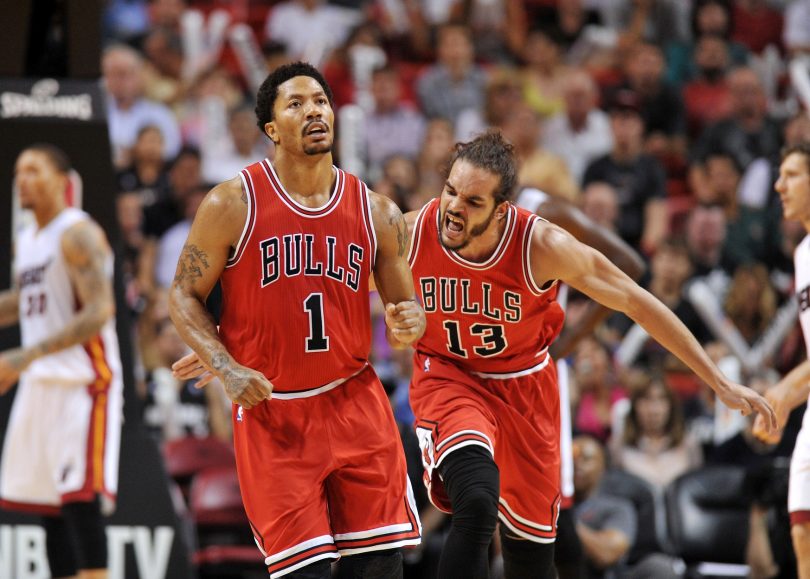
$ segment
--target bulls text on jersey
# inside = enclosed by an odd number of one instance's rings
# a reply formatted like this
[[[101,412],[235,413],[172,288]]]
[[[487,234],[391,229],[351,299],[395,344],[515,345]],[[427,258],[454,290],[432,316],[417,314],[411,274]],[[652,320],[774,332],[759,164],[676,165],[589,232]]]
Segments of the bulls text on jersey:
[[[354,291],[358,291],[364,254],[363,248],[353,243],[347,244],[348,261],[344,264],[336,264],[336,248],[338,241],[335,236],[326,236],[320,239],[313,234],[296,233],[285,235],[280,238],[276,235],[259,242],[261,257],[261,286],[265,287],[275,282],[283,275],[288,278],[300,275],[309,276],[323,276],[344,284]],[[315,255],[324,253],[325,246],[326,260],[319,260]]]
[[[496,291],[490,283],[480,282],[480,291],[471,291],[472,284],[471,279],[443,277],[420,277],[419,281],[423,300],[423,306],[427,315],[438,311],[445,314],[459,312],[463,314],[474,315],[480,314],[495,321],[503,321],[516,324],[521,318],[521,294],[510,291]],[[471,298],[471,294],[482,296],[480,300]]]

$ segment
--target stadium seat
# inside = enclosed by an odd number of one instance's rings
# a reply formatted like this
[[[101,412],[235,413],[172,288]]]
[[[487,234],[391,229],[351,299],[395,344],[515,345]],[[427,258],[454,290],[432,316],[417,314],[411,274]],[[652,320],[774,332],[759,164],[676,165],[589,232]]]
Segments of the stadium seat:
[[[662,544],[666,542],[661,539],[665,525],[663,514],[659,518],[654,491],[648,483],[639,477],[618,469],[613,469],[605,473],[601,487],[605,493],[628,500],[634,505],[637,516],[637,532],[636,539],[628,556],[627,562],[632,565],[651,554],[663,552]]]
[[[217,466],[235,466],[235,459],[232,445],[214,437],[185,437],[166,442],[163,446],[162,452],[167,473],[182,487],[188,487],[191,478],[197,473],[204,469]]]
[[[243,577],[251,571],[266,577],[266,568],[261,554],[254,541],[243,505],[235,468],[231,466],[218,466],[202,470],[194,477],[190,491],[190,509],[197,531],[197,543],[199,547],[192,559],[201,577]]]
[[[741,467],[723,465],[706,467],[686,473],[674,481],[666,491],[667,516],[669,532],[675,551],[687,564],[689,577],[748,577],[749,569],[744,563],[748,532],[749,504],[743,489],[745,472]]]

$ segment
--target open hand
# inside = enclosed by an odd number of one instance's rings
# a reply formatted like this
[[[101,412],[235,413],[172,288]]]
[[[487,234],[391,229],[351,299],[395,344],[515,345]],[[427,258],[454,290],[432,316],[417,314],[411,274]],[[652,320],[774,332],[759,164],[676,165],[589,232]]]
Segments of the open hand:
[[[175,379],[183,381],[199,378],[194,387],[201,389],[216,378],[210,367],[203,363],[196,353],[192,352],[174,363],[172,366],[172,373]]]
[[[788,420],[791,410],[786,401],[783,391],[777,386],[772,386],[765,392],[764,397],[767,402],[773,407],[776,418],[776,429],[769,430],[764,420],[761,416],[757,416],[752,431],[755,437],[767,444],[777,444],[781,439],[784,428]]]

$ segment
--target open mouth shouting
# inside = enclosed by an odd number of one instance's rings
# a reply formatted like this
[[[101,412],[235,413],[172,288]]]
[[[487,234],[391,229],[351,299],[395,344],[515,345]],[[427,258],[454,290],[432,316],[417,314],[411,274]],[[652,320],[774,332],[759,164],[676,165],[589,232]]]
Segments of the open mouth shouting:
[[[459,241],[463,238],[466,224],[464,220],[459,217],[450,214],[449,211],[446,211],[443,222],[443,234],[448,240]]]

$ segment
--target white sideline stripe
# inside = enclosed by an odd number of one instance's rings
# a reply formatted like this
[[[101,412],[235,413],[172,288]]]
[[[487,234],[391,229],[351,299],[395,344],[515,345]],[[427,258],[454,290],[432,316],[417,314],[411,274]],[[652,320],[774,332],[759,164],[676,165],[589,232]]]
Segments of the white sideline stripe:
[[[323,553],[307,558],[291,566],[270,574],[270,579],[277,579],[314,562],[328,558],[337,559],[341,556],[337,553],[333,552],[329,552]]]
[[[308,540],[282,551],[269,556],[265,560],[265,564],[269,566],[287,557],[295,554],[315,546],[334,544],[334,541],[331,535],[323,535]]]
[[[271,399],[286,400],[305,398],[315,396],[333,389],[358,375],[368,367],[368,362],[363,367],[348,377],[337,379],[327,384],[313,389],[300,392],[289,393],[281,392],[272,392]]]
[[[436,446],[436,450],[437,452],[441,450],[441,448],[456,438],[468,434],[475,434],[487,440],[487,441],[492,448],[492,443],[489,437],[483,433],[479,431],[471,430],[463,430],[454,434],[446,439]]]
[[[507,510],[512,517],[519,521],[527,526],[537,529],[544,532],[552,532],[554,527],[539,524],[531,521],[527,519],[516,514],[505,499],[501,497],[499,500],[500,504]]]
[[[535,373],[544,369],[548,365],[550,358],[547,352],[547,348],[539,353],[541,355],[545,354],[544,360],[535,366],[528,369],[516,372],[499,374],[497,373],[489,373],[473,372],[471,373],[481,378],[496,379],[507,379],[525,376]]]
[[[409,523],[390,525],[364,531],[336,534],[334,536],[335,541],[344,541],[362,539],[392,533],[411,531],[414,527]]]
[[[339,549],[340,555],[344,556],[363,553],[396,548],[406,546],[413,546],[421,543],[421,538],[415,538],[398,541],[393,543],[388,543],[366,547],[345,549]]]
[[[514,527],[506,518],[502,513],[499,513],[499,518],[503,524],[504,524],[508,527],[510,531],[530,541],[538,543],[547,544],[555,542],[555,538],[548,538],[540,537],[532,535]]]

